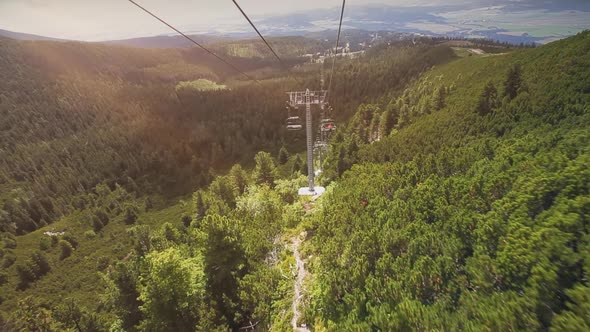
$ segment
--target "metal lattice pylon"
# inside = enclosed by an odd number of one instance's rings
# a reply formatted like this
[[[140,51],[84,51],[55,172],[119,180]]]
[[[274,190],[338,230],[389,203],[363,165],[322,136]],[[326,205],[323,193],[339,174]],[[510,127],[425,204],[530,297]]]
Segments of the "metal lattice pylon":
[[[324,188],[315,186],[314,180],[315,174],[314,175],[313,154],[313,144],[314,140],[312,126],[312,112],[311,105],[320,105],[322,109],[325,102],[326,94],[326,90],[310,91],[308,88],[306,91],[288,92],[290,105],[294,107],[306,105],[306,131],[307,153],[308,174],[309,186],[308,188],[300,188],[299,193],[301,195],[322,195]]]

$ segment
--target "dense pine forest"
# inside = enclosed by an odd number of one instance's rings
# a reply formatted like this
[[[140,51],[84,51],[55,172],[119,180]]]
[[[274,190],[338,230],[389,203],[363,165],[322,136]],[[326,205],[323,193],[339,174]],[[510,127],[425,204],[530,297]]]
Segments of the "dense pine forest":
[[[542,47],[522,48],[480,41],[483,54],[466,52],[476,44],[426,38],[375,45],[359,58],[337,60],[331,102],[338,125],[318,180],[328,191],[315,201],[297,196],[297,189],[306,184],[305,135],[284,129],[286,92],[304,86],[317,90],[331,63],[308,63],[297,55],[326,48],[324,41],[295,37],[273,39],[291,69],[288,73],[257,43],[230,41],[217,43],[214,48],[260,81],[252,83],[196,49],[145,49],[86,43],[0,40],[0,247],[0,331],[292,331],[294,323],[312,331],[481,331],[581,331],[590,329],[588,302],[590,179],[590,33],[586,32]],[[306,276],[298,287],[300,260],[305,261]]]
[[[312,294],[309,298],[308,319],[323,328],[361,330],[585,330],[590,327],[587,313],[588,243],[590,135],[589,127],[590,93],[590,34],[585,33],[535,50],[518,51],[507,55],[461,60],[433,70],[411,85],[398,97],[379,103],[361,106],[341,137],[335,140],[330,161],[330,174],[335,180],[309,225],[314,256]]]

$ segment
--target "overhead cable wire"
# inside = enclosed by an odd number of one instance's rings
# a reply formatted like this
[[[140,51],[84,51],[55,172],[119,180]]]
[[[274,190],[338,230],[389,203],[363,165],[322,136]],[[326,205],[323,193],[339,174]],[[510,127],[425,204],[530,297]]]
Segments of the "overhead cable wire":
[[[342,25],[345,6],[345,0],[343,0],[338,30],[337,37],[334,54],[332,63],[332,67],[330,77],[327,93],[326,99],[328,98],[331,90],[333,75],[334,75],[335,65],[336,58],[338,53],[339,41],[341,33],[341,29]]]
[[[145,8],[133,0],[127,0],[151,16],[167,26],[194,44],[202,49],[209,54],[213,56],[222,62],[241,74],[248,79],[253,81],[258,84],[260,84],[260,82],[254,78],[244,72],[234,65],[208,49],[201,44],[196,41],[192,38],[182,32],[156,15]]]
[[[290,73],[290,71],[288,67],[287,67],[279,56],[267,41],[252,21],[241,7],[237,2],[236,0],[232,0],[235,5],[246,19],[259,36],[269,49],[286,71]],[[300,79],[299,81],[295,76],[292,76],[297,82],[301,83]]]
[[[252,27],[256,32],[258,35],[270,50],[281,64],[283,64],[282,60],[266,40],[251,20],[248,16],[239,5],[236,0],[232,0],[233,2]]]

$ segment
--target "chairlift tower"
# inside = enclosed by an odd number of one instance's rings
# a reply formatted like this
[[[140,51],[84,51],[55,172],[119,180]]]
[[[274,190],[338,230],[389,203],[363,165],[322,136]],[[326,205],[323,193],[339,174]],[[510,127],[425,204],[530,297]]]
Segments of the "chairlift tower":
[[[311,105],[319,105],[323,108],[327,91],[323,90],[311,91],[308,88],[306,91],[286,92],[289,96],[289,104],[293,107],[301,106],[305,105],[306,111],[306,131],[307,153],[307,161],[308,171],[309,187],[304,187],[299,189],[299,195],[304,196],[319,196],[326,190],[323,187],[315,186],[314,180],[315,174],[314,175],[313,154],[313,142],[312,118]]]
[[[323,145],[324,144],[326,140],[324,136],[324,132],[322,130],[321,125],[319,129],[320,135],[319,149],[320,157],[320,167],[319,171],[321,172],[322,171],[324,166],[323,162],[323,160],[324,162],[322,153]],[[326,114],[324,108],[324,104],[322,104],[320,109],[322,110],[322,119],[324,119]],[[322,88],[324,85],[324,80],[322,76]]]
[[[324,133],[322,131],[320,126],[320,128],[319,132],[320,136],[319,157],[319,172],[323,172],[323,155],[322,150],[323,146],[321,146],[325,141]],[[320,84],[322,91],[324,88],[324,76],[323,65],[320,70]],[[325,119],[325,103],[320,104],[321,114],[321,119]]]

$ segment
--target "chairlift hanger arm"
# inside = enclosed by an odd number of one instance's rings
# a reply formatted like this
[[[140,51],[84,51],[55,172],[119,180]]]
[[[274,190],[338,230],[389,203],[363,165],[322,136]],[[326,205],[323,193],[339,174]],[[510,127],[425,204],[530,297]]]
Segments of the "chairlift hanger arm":
[[[318,90],[316,91],[306,91],[286,92],[289,96],[289,104],[294,107],[304,105],[306,105],[307,101],[306,98],[309,97],[310,99],[310,104],[315,105],[322,105],[325,101],[327,90]]]

